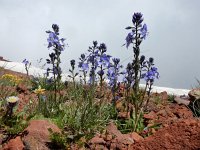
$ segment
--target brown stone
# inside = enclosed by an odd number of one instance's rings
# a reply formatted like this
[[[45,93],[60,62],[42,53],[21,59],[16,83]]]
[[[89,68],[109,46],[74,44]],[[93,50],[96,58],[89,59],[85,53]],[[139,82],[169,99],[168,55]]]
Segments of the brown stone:
[[[111,144],[110,149],[122,149],[126,148],[127,150],[128,145],[130,145],[134,143],[134,140],[129,136],[131,135],[126,134],[122,134],[117,128],[115,124],[111,122],[107,127],[107,130],[108,134],[112,135],[113,139],[111,140]]]
[[[28,90],[27,86],[21,83],[19,84],[18,84],[16,88],[17,92],[21,93],[25,93],[27,90],[28,92]]]
[[[116,143],[121,143],[125,145],[129,145],[134,143],[134,141],[130,136],[126,134],[122,134],[121,136],[117,137],[116,138],[118,142]]]
[[[110,123],[109,124],[106,129],[109,134],[116,136],[121,136],[122,134],[117,128],[117,126],[112,122]]]
[[[23,150],[24,149],[24,145],[20,137],[19,136],[14,139],[11,139],[3,148],[3,150]]]
[[[161,99],[161,100],[166,101],[168,101],[168,95],[166,91],[164,91],[160,93]]]
[[[93,137],[89,142],[91,144],[96,144],[94,145],[99,144],[105,144],[106,143],[103,138],[101,138],[97,136]]]
[[[130,112],[126,113],[128,112],[119,112],[118,114],[118,118],[123,119],[129,119],[130,117]]]
[[[113,139],[113,136],[109,134],[107,136],[106,134],[106,139],[104,140],[109,141]]]
[[[168,115],[167,114],[166,110],[162,109],[164,110],[161,110],[156,114],[162,116],[164,117]]]
[[[135,132],[133,132],[129,134],[132,139],[137,142],[144,139],[144,138],[137,133]]]
[[[55,125],[47,120],[31,120],[29,126],[24,130],[28,131],[28,135],[23,138],[25,139],[23,139],[26,144],[27,145],[32,149],[30,150],[38,148],[36,149],[48,150],[48,147],[46,145],[47,142],[50,142],[49,136],[50,134],[48,129],[50,128],[53,132],[57,132],[59,133],[61,132],[59,128]]]
[[[109,150],[103,145],[99,145],[99,144],[95,146],[95,149],[98,150]]]
[[[157,117],[156,113],[153,111],[149,112],[151,113],[146,114],[145,113],[143,117],[146,119],[151,120],[153,120],[157,118]]]

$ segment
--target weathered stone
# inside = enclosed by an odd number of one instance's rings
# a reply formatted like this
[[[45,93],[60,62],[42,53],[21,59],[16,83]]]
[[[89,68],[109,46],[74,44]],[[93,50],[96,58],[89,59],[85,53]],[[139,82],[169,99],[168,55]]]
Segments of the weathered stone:
[[[125,112],[119,112],[118,114],[118,118],[123,119],[129,119],[130,117],[130,113],[128,112],[129,113]]]
[[[196,88],[198,89],[192,89],[188,94],[191,100],[193,101],[199,99],[200,99],[200,88]]]
[[[137,133],[135,132],[133,132],[129,134],[132,139],[137,142],[144,139],[144,138]]]
[[[106,143],[103,138],[101,138],[97,136],[93,137],[89,142],[91,144],[105,144]]]
[[[117,126],[112,122],[110,123],[109,124],[106,129],[109,134],[116,136],[121,136],[122,134],[117,128]]]
[[[175,96],[174,101],[175,101],[179,104],[182,104],[188,106],[190,102],[188,99],[179,97],[180,96]]]
[[[146,114],[145,113],[143,117],[146,119],[151,120],[158,118],[157,117],[157,116],[155,112],[153,111],[149,112],[151,113]]]
[[[107,127],[107,130],[108,134],[112,135],[113,138],[112,138],[110,146],[110,149],[124,149],[126,148],[127,150],[127,146],[133,144],[134,142],[134,140],[130,137],[131,136],[127,134],[123,134],[119,131],[114,123],[110,123]]]
[[[48,150],[48,148],[46,144],[48,142],[50,142],[49,136],[50,134],[48,129],[50,128],[54,132],[61,132],[59,128],[55,125],[51,123],[47,120],[31,120],[29,126],[24,130],[28,131],[28,132],[27,136],[23,137],[25,138],[23,139],[27,146],[28,145],[30,148],[30,150],[40,149],[44,150]]]
[[[24,145],[20,137],[19,136],[14,139],[11,139],[3,148],[3,150],[23,150],[24,149]]]
[[[160,93],[160,97],[162,101],[168,101],[168,95],[166,91],[164,91]]]
[[[113,136],[109,134],[107,135],[106,136],[105,140],[108,141],[112,140],[113,138]]]

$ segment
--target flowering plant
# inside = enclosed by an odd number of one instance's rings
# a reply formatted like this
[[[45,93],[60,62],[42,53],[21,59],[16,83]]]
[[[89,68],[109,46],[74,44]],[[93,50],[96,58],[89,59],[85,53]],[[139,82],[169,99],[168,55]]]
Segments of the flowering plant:
[[[72,74],[67,76],[72,79],[74,88],[75,88],[75,84],[76,86],[75,81],[76,76],[78,76],[78,73],[75,73],[75,60],[73,59],[70,61],[71,69],[69,69],[69,72]]]
[[[133,89],[133,93],[131,97],[131,100],[129,102],[129,97],[127,101],[127,106],[129,106],[128,103],[131,102],[133,104],[135,112],[134,113],[135,114],[134,119],[135,120],[134,125],[134,130],[136,130],[138,121],[142,113],[145,100],[144,100],[147,90],[148,98],[145,105],[147,106],[152,88],[153,82],[154,84],[155,79],[159,77],[159,74],[156,67],[154,67],[154,60],[153,58],[149,58],[149,60],[145,60],[145,56],[140,56],[140,46],[144,39],[145,40],[148,34],[147,26],[143,21],[143,15],[140,13],[134,13],[132,17],[132,20],[133,26],[129,26],[125,28],[128,30],[131,30],[128,34],[126,38],[126,43],[125,43],[127,50],[131,44],[133,46],[133,50],[134,56],[132,63],[128,63],[125,74],[124,81],[126,85],[127,93],[126,91],[126,96],[128,97],[131,88]],[[144,79],[146,83],[145,90],[144,88],[144,93],[141,94],[139,87],[140,81],[142,79]],[[133,117],[133,110],[128,110],[132,108],[128,107],[126,112],[131,111],[131,117]]]
[[[11,84],[17,85],[18,84],[23,80],[15,75],[9,74],[4,74],[1,78],[1,79],[11,82]]]
[[[45,93],[45,89],[42,89],[40,85],[39,86],[38,88],[34,90],[34,93],[40,95]]]
[[[57,91],[59,91],[61,78],[61,73],[62,73],[60,65],[61,63],[60,56],[62,51],[64,51],[65,47],[64,41],[66,40],[63,38],[60,39],[59,36],[59,26],[57,24],[53,24],[52,27],[53,31],[48,30],[48,31],[45,32],[50,35],[49,36],[47,39],[48,44],[48,48],[53,50],[53,52],[49,54],[50,59],[46,59],[47,63],[47,64],[51,64],[52,66],[51,68],[47,68],[47,75],[48,77],[51,72],[53,74],[54,90],[55,100],[57,99],[56,96]]]
[[[25,59],[21,62],[25,65],[25,68],[27,76],[29,76],[29,69],[31,65],[31,61],[30,63],[27,59]]]
[[[11,117],[13,113],[13,109],[16,105],[19,100],[19,98],[15,96],[9,96],[11,97],[7,97],[6,100],[8,102],[6,116]]]

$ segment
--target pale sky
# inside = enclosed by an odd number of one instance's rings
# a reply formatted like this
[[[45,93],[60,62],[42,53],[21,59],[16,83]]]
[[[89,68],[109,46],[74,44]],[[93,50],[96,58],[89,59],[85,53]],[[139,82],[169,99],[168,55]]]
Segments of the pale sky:
[[[0,50],[0,55],[10,60],[21,62],[25,57],[36,64],[36,60],[42,58],[46,59],[51,51],[47,49],[47,35],[44,31],[51,29],[51,26],[54,22],[60,26],[60,32],[61,36],[67,39],[68,46],[62,54],[62,67],[65,71],[69,69],[69,62],[72,58],[77,60],[81,53],[87,52],[88,46],[92,45],[92,40],[96,40],[100,43],[105,42],[108,49],[108,53],[115,57],[120,57],[124,65],[131,61],[132,49],[128,49],[121,47],[125,42],[125,38],[128,32],[124,28],[131,25],[132,14],[135,12],[142,12],[144,16],[144,22],[148,25],[149,35],[142,44],[141,53],[148,57],[154,57],[156,66],[158,67],[160,74],[160,78],[154,85],[177,88],[190,88],[195,86],[197,82],[195,78],[200,79],[200,71],[199,67],[200,61],[199,57],[200,55],[199,43],[200,37],[200,31],[198,27],[200,23],[200,1],[198,0],[110,0],[25,0],[0,0]]]

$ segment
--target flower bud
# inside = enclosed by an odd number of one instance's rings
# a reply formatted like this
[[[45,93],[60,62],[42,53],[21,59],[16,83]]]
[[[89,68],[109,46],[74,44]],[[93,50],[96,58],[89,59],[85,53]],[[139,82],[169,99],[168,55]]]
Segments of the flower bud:
[[[151,56],[149,59],[149,63],[153,64],[154,60]]]

